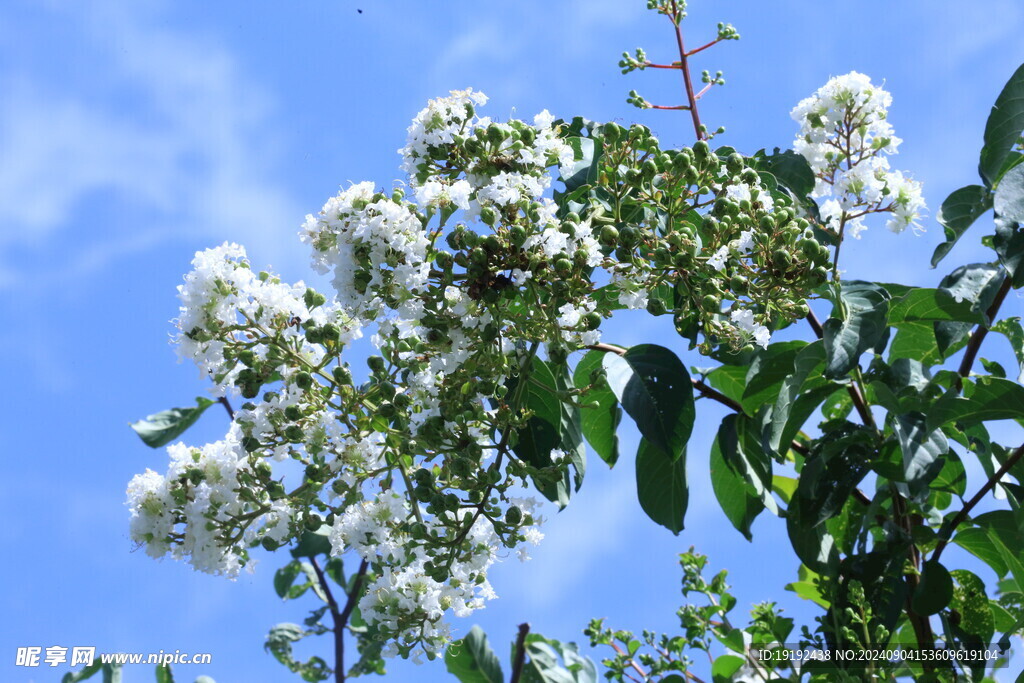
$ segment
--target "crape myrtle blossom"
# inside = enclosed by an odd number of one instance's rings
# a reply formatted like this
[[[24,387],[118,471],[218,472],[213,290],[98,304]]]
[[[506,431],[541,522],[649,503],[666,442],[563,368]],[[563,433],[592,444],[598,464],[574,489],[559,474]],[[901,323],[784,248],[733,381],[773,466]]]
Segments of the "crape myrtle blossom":
[[[821,215],[823,222],[840,236],[848,234],[857,239],[866,227],[864,217],[873,213],[888,212],[887,229],[898,233],[910,226],[917,231],[920,227],[918,220],[926,208],[921,192],[921,184],[890,168],[887,156],[896,154],[900,142],[887,118],[892,99],[888,92],[872,84],[867,76],[854,72],[831,79],[813,95],[801,101],[791,112],[791,116],[800,126],[793,149],[804,156],[816,178],[813,196],[822,200]]]
[[[180,356],[195,362],[218,396],[242,396],[225,439],[199,448],[171,445],[167,473],[144,472],[128,484],[132,539],[153,556],[183,558],[202,571],[233,577],[254,564],[253,550],[289,547],[307,533],[323,534],[335,556],[357,557],[368,569],[359,610],[392,655],[435,657],[451,638],[446,615],[466,616],[496,596],[487,576],[493,563],[514,553],[521,559],[543,538],[539,503],[513,494],[531,487],[562,506],[583,478],[583,449],[560,436],[537,455],[515,437],[537,413],[526,403],[537,390],[575,408],[593,383],[575,386],[569,356],[599,344],[603,320],[622,307],[672,315],[680,334],[704,337],[699,350],[767,344],[774,324],[798,317],[809,292],[825,280],[828,255],[782,194],[775,195],[741,155],[712,153],[705,144],[668,155],[642,125],[623,131],[611,123],[591,131],[609,161],[598,176],[610,189],[555,203],[553,169],[579,162],[581,122],[563,123],[544,111],[529,121],[494,122],[476,115],[487,97],[469,89],[433,100],[414,118],[401,154],[408,186],[385,191],[368,181],[343,188],[302,224],[298,237],[310,248],[312,269],[330,277],[330,293],[253,270],[242,247],[230,243],[198,253],[179,291],[176,343]],[[604,197],[652,191],[678,200],[677,205],[635,212],[626,221]],[[365,333],[374,349],[362,371],[351,368],[345,350]]]

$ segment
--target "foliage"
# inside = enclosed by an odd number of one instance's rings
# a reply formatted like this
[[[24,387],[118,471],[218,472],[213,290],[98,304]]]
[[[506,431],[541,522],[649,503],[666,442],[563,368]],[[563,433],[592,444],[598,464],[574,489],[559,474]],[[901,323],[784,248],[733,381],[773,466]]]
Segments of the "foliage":
[[[739,38],[732,25],[721,24],[712,43],[686,52],[681,31],[685,2],[649,0],[649,8],[671,20],[680,60],[656,65],[642,49],[623,55],[623,72],[658,67],[683,73],[688,104],[660,107],[631,92],[638,107],[688,111],[697,139],[692,146],[666,150],[646,126],[538,117],[499,124],[476,114],[487,98],[469,89],[431,102],[414,120],[403,156],[414,199],[360,183],[332,198],[301,229],[316,268],[333,276],[331,295],[254,270],[237,244],[199,253],[181,291],[178,346],[213,382],[216,395],[245,398],[224,440],[198,449],[174,443],[167,473],[138,475],[129,486],[133,538],[156,557],[169,553],[204,571],[234,576],[255,550],[292,548],[293,559],[274,575],[275,591],[287,601],[311,592],[321,603],[302,624],[279,624],[268,635],[266,650],[307,681],[383,672],[388,656],[437,658],[463,683],[497,683],[507,674],[479,628],[453,642],[445,616],[466,616],[495,594],[486,575],[500,548],[518,549],[540,540],[540,504],[519,494],[530,487],[561,509],[584,482],[587,443],[610,468],[619,461],[621,416],[629,416],[642,436],[634,461],[638,503],[652,520],[678,535],[684,528],[688,501],[687,468],[705,465],[687,446],[697,419],[696,396],[728,407],[707,460],[715,495],[727,520],[749,541],[755,519],[766,509],[784,524],[800,568],[788,589],[822,609],[815,623],[798,627],[769,601],[754,607],[747,626],[735,627],[725,572],[704,580],[705,558],[692,550],[681,556],[684,595],[702,598],[679,609],[679,635],[613,630],[594,619],[585,635],[615,653],[603,662],[608,680],[697,681],[689,651],[708,656],[712,680],[983,680],[994,661],[932,658],[847,660],[830,653],[901,647],[927,652],[993,648],[1000,662],[1024,624],[1024,446],[998,444],[995,420],[1024,425],[1024,335],[1018,318],[999,318],[1005,297],[1024,284],[1023,66],[1011,77],[988,118],[979,168],[982,182],[952,192],[937,214],[946,237],[931,259],[935,267],[982,217],[993,211],[992,260],[955,267],[932,288],[848,279],[840,267],[842,245],[882,217],[893,232],[921,228],[922,185],[889,164],[900,143],[887,119],[891,96],[858,72],[834,78],[791,112],[799,127],[793,150],[744,154],[728,147],[713,148],[696,103],[722,76],[706,74],[700,93],[691,86],[689,59],[714,43]],[[574,645],[533,634],[525,624],[512,648],[511,681],[593,682],[598,670]],[[675,350],[659,345],[616,346],[601,341],[601,324],[624,307],[669,316],[686,345],[719,365],[689,370]],[[212,401],[201,399],[197,408],[168,410],[133,426],[150,446],[165,445],[182,433]],[[1007,338],[1021,367],[1013,373],[979,355],[990,330]],[[337,659],[295,660],[293,642],[331,632]],[[365,330],[375,335],[365,382],[343,352]],[[945,550],[952,543],[978,559],[997,580],[991,587]],[[773,332],[805,319],[809,339],[771,342]],[[965,461],[976,458],[987,479],[969,492]],[[346,670],[340,654],[345,638],[355,639],[361,659]],[[825,654],[797,663],[780,655],[792,646]],[[298,463],[302,480],[285,487],[283,461]],[[360,569],[345,577],[343,556]]]

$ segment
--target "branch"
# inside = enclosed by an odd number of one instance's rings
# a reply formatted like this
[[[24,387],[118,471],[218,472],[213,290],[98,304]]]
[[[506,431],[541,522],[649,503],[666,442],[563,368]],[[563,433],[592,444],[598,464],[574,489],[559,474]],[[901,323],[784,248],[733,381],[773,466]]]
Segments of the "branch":
[[[642,680],[647,680],[647,674],[631,657],[628,661],[629,665],[642,677]],[[626,653],[617,643],[613,642],[609,644],[615,651],[619,656],[626,655]]]
[[[697,139],[702,140],[707,139],[707,134],[703,131],[698,111],[688,64],[688,54],[685,48],[682,32],[679,23],[679,12],[676,0],[671,0],[672,12],[672,18],[680,60],[679,62],[683,76],[684,84],[690,113]]]
[[[949,524],[948,531],[942,535],[932,555],[932,560],[938,561],[957,527],[966,520],[969,514],[1006,474],[1015,465],[1024,457],[1024,444],[1022,444],[986,482],[972,498],[966,503],[964,507],[953,519]]]
[[[222,396],[217,399],[225,408],[229,416],[232,421],[234,420],[234,411],[227,397]]]
[[[985,313],[986,321],[979,324],[971,335],[966,351],[958,370],[959,377],[956,382],[957,389],[962,391],[962,379],[970,375],[971,369],[982,344],[989,330],[989,326],[993,323],[1000,308],[1011,287],[1011,278],[1006,275],[989,308]]]
[[[530,627],[528,623],[523,623],[519,625],[513,660],[513,666],[510,681],[510,683],[519,683],[522,673],[525,660],[525,640],[529,632]]]
[[[368,562],[364,559],[361,563],[354,582],[352,590],[342,611],[338,612],[338,604],[333,595],[324,573],[314,557],[310,557],[310,562],[313,567],[319,582],[325,594],[334,625],[335,662],[334,669],[336,683],[344,683],[345,679],[344,654],[344,631],[350,616],[355,606],[357,598],[360,592],[360,584],[368,569]]]

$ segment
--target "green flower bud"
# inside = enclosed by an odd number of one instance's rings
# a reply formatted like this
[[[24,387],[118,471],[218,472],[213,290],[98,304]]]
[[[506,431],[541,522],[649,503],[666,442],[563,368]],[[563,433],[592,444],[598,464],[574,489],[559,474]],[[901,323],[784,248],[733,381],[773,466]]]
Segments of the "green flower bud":
[[[383,357],[375,355],[373,355],[367,358],[367,364],[371,371],[377,373],[385,371],[385,361]]]
[[[596,312],[590,312],[583,316],[582,322],[585,329],[590,330],[595,330],[602,324],[602,316]]]
[[[304,519],[305,528],[313,532],[317,531],[323,524],[323,519],[318,514],[312,513]]]
[[[719,299],[713,295],[704,295],[701,301],[701,307],[708,312],[719,312],[721,307],[721,303]]]
[[[738,153],[733,153],[726,159],[726,167],[728,172],[734,175],[740,173],[743,169],[745,165],[745,161],[742,155]]]
[[[347,368],[341,366],[337,366],[332,370],[332,375],[335,382],[340,385],[351,385],[352,381],[352,377]]]
[[[565,258],[559,258],[554,265],[556,272],[560,275],[564,276],[571,273],[573,267],[571,261]]]
[[[506,523],[512,526],[517,526],[522,520],[522,512],[519,507],[512,505],[506,511],[504,517]]]
[[[294,384],[303,390],[309,390],[313,384],[313,377],[307,372],[301,371],[294,376]]]
[[[298,405],[293,404],[286,407],[284,412],[287,419],[291,421],[296,421],[302,418],[302,414],[301,410]]]

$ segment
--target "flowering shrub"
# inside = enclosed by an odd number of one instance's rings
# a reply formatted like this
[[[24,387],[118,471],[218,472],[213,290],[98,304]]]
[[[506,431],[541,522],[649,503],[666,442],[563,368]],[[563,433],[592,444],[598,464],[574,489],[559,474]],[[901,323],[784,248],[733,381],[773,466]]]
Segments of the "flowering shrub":
[[[254,565],[254,549],[290,549],[293,559],[274,576],[278,595],[294,599],[311,589],[325,603],[301,626],[286,623],[272,630],[266,646],[283,663],[309,680],[385,671],[381,656],[444,658],[461,681],[502,680],[501,668],[478,629],[453,645],[448,614],[464,618],[496,595],[487,571],[507,548],[523,559],[542,538],[540,506],[531,491],[563,507],[584,481],[586,444],[611,467],[619,457],[616,433],[624,409],[642,434],[636,465],[639,502],[652,520],[679,534],[687,508],[685,451],[699,395],[730,407],[709,459],[715,493],[728,520],[749,539],[752,520],[765,509],[783,518],[801,565],[798,592],[827,610],[816,629],[804,628],[800,641],[823,648],[907,642],[934,648],[933,614],[942,621],[945,646],[990,644],[996,626],[1010,634],[1021,629],[1017,582],[991,601],[968,569],[947,570],[939,561],[950,539],[1021,583],[1019,539],[1000,538],[999,525],[1019,522],[1020,489],[1003,477],[1021,475],[1022,451],[997,446],[983,426],[988,419],[1023,419],[1024,389],[989,363],[982,378],[971,375],[978,348],[989,329],[1007,335],[1024,369],[1024,334],[1017,319],[995,319],[1008,290],[1022,283],[1020,228],[1024,166],[1015,145],[1024,126],[1024,71],[1018,70],[994,113],[982,158],[985,185],[961,189],[938,212],[948,240],[938,260],[981,213],[996,206],[995,262],[958,267],[935,289],[845,280],[838,264],[844,236],[859,237],[873,214],[884,214],[889,230],[919,229],[925,207],[920,184],[888,165],[900,142],[886,118],[892,97],[858,72],[834,78],[791,112],[799,127],[793,151],[744,155],[728,147],[713,148],[696,103],[722,77],[705,74],[703,91],[692,87],[688,59],[715,43],[739,37],[724,23],[711,43],[687,52],[680,28],[686,6],[673,0],[650,0],[649,7],[669,19],[678,39],[679,61],[657,65],[641,50],[624,56],[623,71],[657,66],[682,73],[688,104],[658,107],[631,93],[641,107],[689,111],[697,139],[693,146],[666,150],[648,128],[538,115],[531,122],[481,117],[487,97],[469,88],[432,101],[413,119],[401,157],[408,184],[384,191],[369,181],[344,188],[299,230],[317,272],[332,277],[325,293],[253,268],[243,247],[229,243],[197,254],[179,292],[177,352],[196,364],[232,417],[225,439],[196,449],[174,441],[213,401],[152,416],[134,426],[150,446],[170,445],[166,474],[146,470],[128,484],[132,539],[155,558],[169,554],[201,571],[233,577]],[[704,582],[702,556],[684,554],[684,591],[704,594],[710,606],[679,611],[685,637],[644,635],[653,654],[637,655],[633,635],[592,623],[586,634],[617,652],[606,664],[609,678],[672,681],[691,674],[685,649],[711,650],[713,637],[731,651],[715,659],[715,681],[765,674],[787,681],[827,675],[780,659],[777,666],[752,660],[751,645],[779,649],[794,627],[769,604],[756,607],[750,626],[732,627],[725,574]],[[672,350],[650,343],[623,349],[601,342],[601,324],[621,308],[669,316],[689,347],[722,364],[693,376]],[[573,646],[522,630],[514,650],[512,680],[596,680],[596,667]],[[936,665],[906,662],[839,667],[852,676],[938,676]],[[334,630],[336,661],[293,659],[293,641]],[[955,444],[979,456],[990,479],[966,501],[966,473]],[[985,522],[972,508],[997,486],[1013,504]],[[366,333],[374,349],[361,384],[348,347]],[[772,332],[806,318],[815,339],[772,343]],[[340,646],[346,633],[356,638],[361,660],[346,669]],[[830,300],[833,314],[820,324],[807,301]],[[932,369],[966,347],[958,371]],[[343,558],[359,567],[346,577]]]

